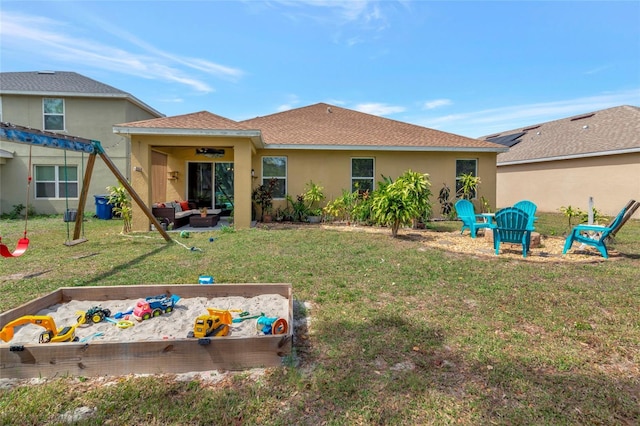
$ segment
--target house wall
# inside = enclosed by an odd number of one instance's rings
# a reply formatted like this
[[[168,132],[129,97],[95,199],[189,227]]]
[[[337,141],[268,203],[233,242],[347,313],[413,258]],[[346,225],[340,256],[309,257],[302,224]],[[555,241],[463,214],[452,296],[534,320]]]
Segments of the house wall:
[[[125,99],[115,99],[64,97],[65,101],[65,118],[66,134],[100,141],[104,150],[124,176],[129,178],[131,174],[128,139],[113,133],[113,125],[125,122],[137,121],[157,117]],[[0,166],[0,212],[7,213],[17,204],[25,204],[28,162],[30,147],[32,165],[65,165],[65,151],[67,165],[77,165],[81,181],[88,156],[71,151],[39,147],[4,141],[0,141],[0,148],[14,153],[14,158]],[[42,96],[7,95],[3,94],[1,98],[2,121],[37,129],[43,129]],[[95,212],[95,200],[93,196],[107,193],[106,187],[118,184],[117,180],[103,162],[98,160],[93,171],[86,208],[87,212]],[[66,210],[68,201],[64,199],[35,199],[35,192],[32,184],[29,203],[38,214],[60,214]],[[77,208],[78,198],[68,198],[69,208]]]
[[[587,212],[589,196],[594,198],[594,205],[597,210],[608,216],[616,216],[629,199],[640,200],[640,153],[633,153],[580,159],[503,166],[499,166],[497,172],[497,199],[499,207],[509,206],[522,199],[528,199],[536,203],[540,212],[559,212],[560,207],[571,205]],[[637,211],[633,218],[640,218],[640,211]]]
[[[434,216],[440,216],[440,207],[436,197],[445,182],[453,190],[455,184],[457,159],[478,159],[478,174],[481,179],[478,195],[487,198],[491,206],[495,206],[496,164],[496,153],[436,152],[346,151],[262,149],[255,150],[249,138],[141,135],[131,135],[131,168],[140,167],[142,171],[133,173],[131,183],[138,194],[149,207],[155,202],[185,199],[188,192],[186,178],[187,165],[189,161],[208,162],[234,162],[235,205],[234,218],[236,228],[246,228],[250,226],[252,205],[251,190],[261,184],[262,156],[287,156],[287,194],[294,196],[304,192],[306,183],[312,180],[324,188],[326,198],[325,203],[341,195],[343,189],[351,189],[351,159],[355,157],[373,157],[375,162],[375,182],[381,181],[383,174],[394,179],[409,169],[430,175]],[[178,180],[168,180],[165,200],[151,200],[151,150],[159,151],[168,154],[167,172],[178,172]],[[133,206],[133,229],[137,231],[148,231],[150,224],[139,207]],[[225,157],[213,159],[194,155],[197,147],[226,148]],[[274,200],[274,207],[284,206],[285,200]],[[251,169],[255,170],[255,178],[251,179]]]
[[[323,151],[301,150],[259,150],[253,160],[253,167],[258,177],[262,175],[261,165],[263,156],[286,156],[288,169],[287,192],[291,197],[305,192],[305,186],[310,180],[323,187],[326,197],[325,204],[341,195],[343,189],[351,191],[351,159],[357,157],[374,158],[375,172],[375,183],[382,181],[382,175],[395,179],[409,169],[415,172],[428,173],[430,178],[432,195],[430,199],[433,207],[434,217],[440,217],[440,206],[438,202],[438,193],[445,183],[455,192],[456,159],[478,159],[478,175],[481,179],[478,196],[483,196],[489,200],[491,206],[495,206],[496,195],[495,193],[496,153],[434,152],[363,151]],[[274,200],[274,207],[284,206],[285,202],[281,200]],[[256,179],[254,186],[261,184],[260,179]]]

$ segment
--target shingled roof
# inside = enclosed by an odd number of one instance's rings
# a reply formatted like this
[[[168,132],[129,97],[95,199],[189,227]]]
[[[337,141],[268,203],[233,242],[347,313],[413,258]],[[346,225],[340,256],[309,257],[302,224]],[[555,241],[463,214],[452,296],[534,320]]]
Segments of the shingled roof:
[[[511,134],[516,138],[510,142],[515,142],[508,151],[498,155],[498,166],[503,165],[595,156],[610,155],[631,152],[640,152],[640,108],[625,105],[579,115],[508,131],[483,137],[484,140],[497,142],[507,140]]]
[[[84,97],[102,97],[127,99],[156,116],[164,116],[162,114],[143,102],[126,92],[74,72],[58,71],[33,71],[29,72],[0,72],[0,94],[29,95],[37,96]]]
[[[128,123],[118,124],[117,127],[156,129],[168,129],[217,130],[246,130],[246,127],[235,121],[206,111],[197,112],[181,115],[146,120]]]
[[[260,129],[266,147],[308,148],[313,149],[360,148],[406,150],[450,150],[502,152],[505,148],[496,144],[427,128],[335,106],[323,103],[308,106],[239,122],[247,128]]]

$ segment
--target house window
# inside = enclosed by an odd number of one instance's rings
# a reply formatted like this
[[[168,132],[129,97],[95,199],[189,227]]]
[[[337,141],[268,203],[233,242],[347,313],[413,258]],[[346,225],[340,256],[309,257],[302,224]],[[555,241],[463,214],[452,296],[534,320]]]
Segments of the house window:
[[[474,176],[477,176],[477,159],[457,159],[456,162],[456,194],[460,194],[462,186],[461,176],[466,175],[470,173]],[[472,198],[476,198],[476,194],[474,190]]]
[[[44,130],[53,131],[62,131],[65,129],[64,110],[64,100],[59,98],[43,98]]]
[[[373,191],[374,187],[374,158],[352,158],[351,169],[351,186],[352,192],[359,191]]]
[[[287,157],[281,157],[270,156],[266,157],[262,157],[262,184],[267,185],[271,179],[276,179],[276,185],[273,194],[273,199],[284,199],[287,192]]]
[[[45,199],[66,198],[77,198],[79,185],[78,178],[78,171],[77,166],[55,166],[51,165],[43,166],[35,165],[35,198]]]

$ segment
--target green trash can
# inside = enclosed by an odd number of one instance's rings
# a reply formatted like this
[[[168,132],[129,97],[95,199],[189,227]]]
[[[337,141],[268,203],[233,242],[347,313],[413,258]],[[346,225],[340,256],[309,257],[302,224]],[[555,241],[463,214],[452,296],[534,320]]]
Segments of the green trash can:
[[[108,220],[112,219],[113,214],[112,211],[113,205],[108,203],[108,195],[94,195],[95,199],[96,215],[99,219]]]

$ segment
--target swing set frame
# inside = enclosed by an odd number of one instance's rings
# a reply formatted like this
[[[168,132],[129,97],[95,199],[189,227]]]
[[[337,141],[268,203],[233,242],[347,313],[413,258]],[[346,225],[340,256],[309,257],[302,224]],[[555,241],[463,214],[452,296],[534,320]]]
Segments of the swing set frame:
[[[141,209],[157,230],[167,242],[172,242],[171,238],[153,215],[151,211],[105,152],[100,141],[34,129],[9,123],[0,122],[0,139],[35,146],[81,152],[89,154],[84,174],[81,192],[79,198],[74,228],[73,239],[64,244],[70,246],[86,241],[81,235],[83,228],[83,221],[84,211],[96,158],[100,156],[104,163],[130,195],[132,199]],[[17,249],[12,253],[1,243],[0,250],[4,257],[17,257],[26,251],[28,243],[25,226],[25,236],[19,241]],[[29,170],[29,185],[31,177],[31,170]],[[12,256],[5,256],[5,251]]]

